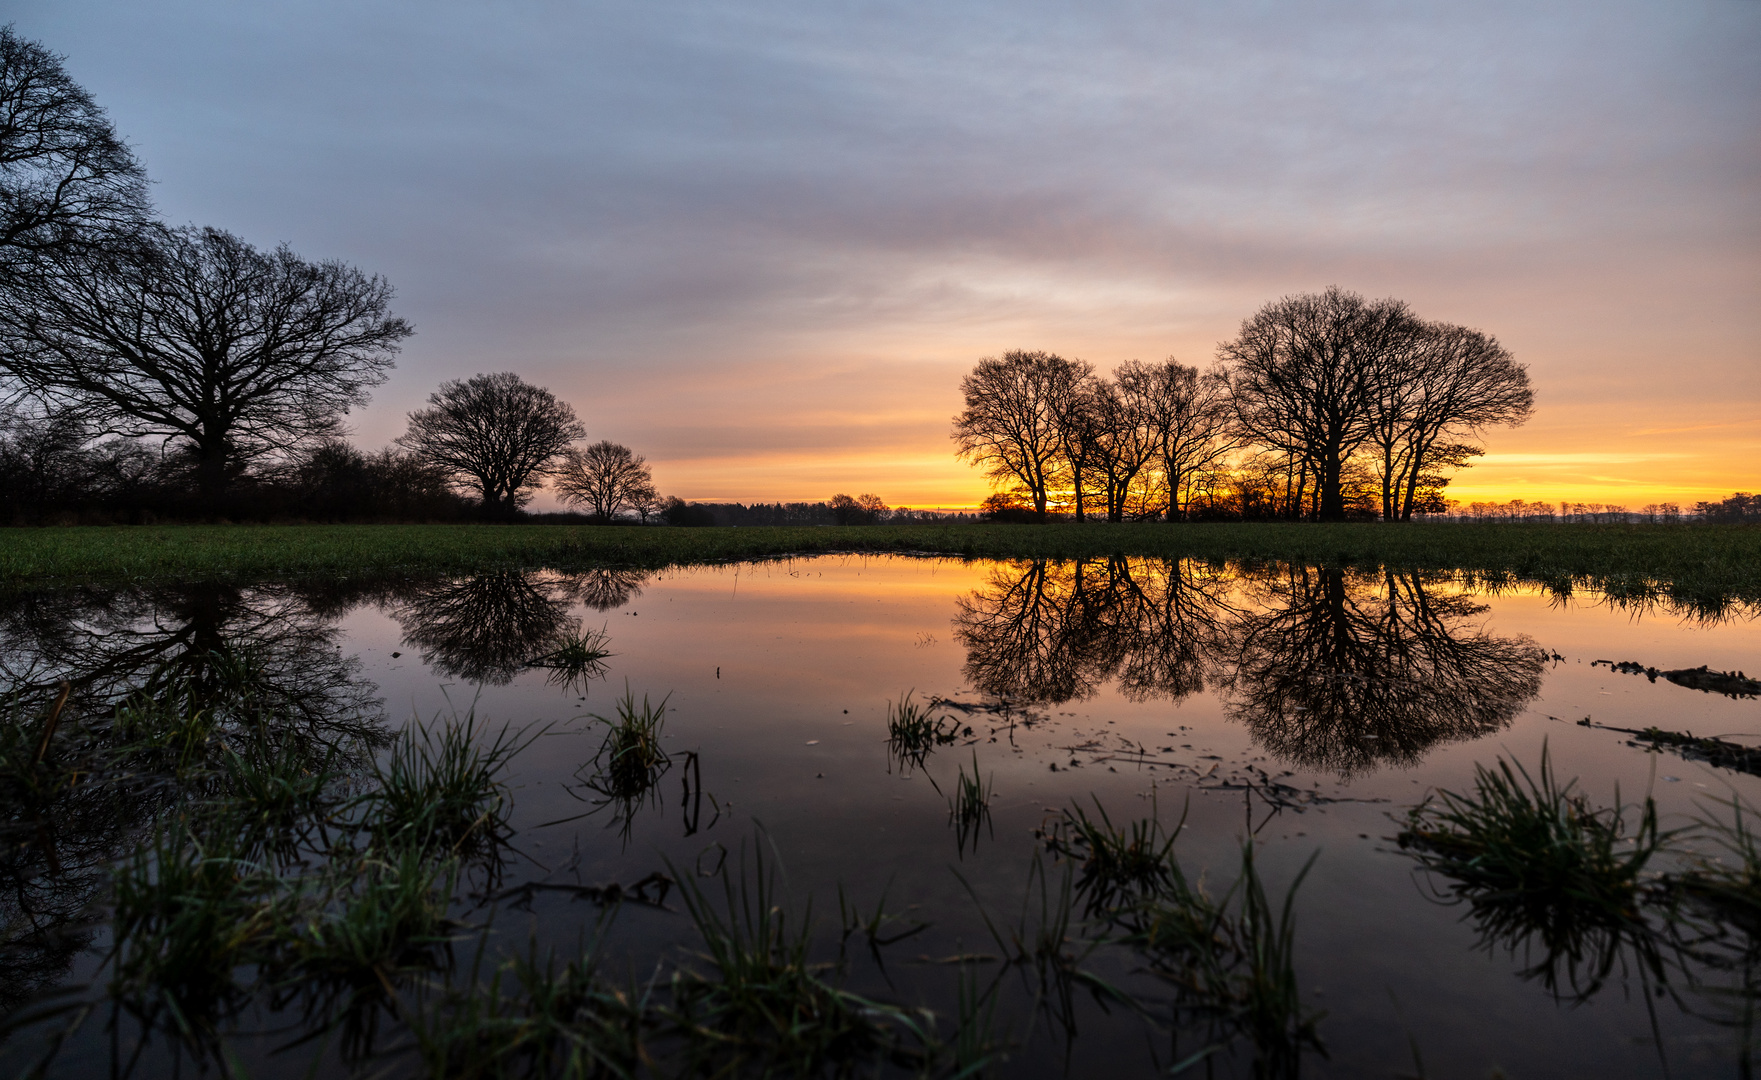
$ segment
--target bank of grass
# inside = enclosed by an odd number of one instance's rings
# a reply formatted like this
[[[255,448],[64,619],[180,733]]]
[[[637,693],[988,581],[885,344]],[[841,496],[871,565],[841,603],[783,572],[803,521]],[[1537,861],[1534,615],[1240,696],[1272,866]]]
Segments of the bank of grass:
[[[545,525],[353,525],[80,527],[0,530],[0,583],[11,585],[155,579],[253,579],[313,575],[365,576],[544,565],[563,569],[610,565],[657,569],[673,566],[838,552],[929,553],[968,558],[1079,558],[1120,555],[1476,571],[1566,586],[1574,577],[1617,590],[1656,587],[1754,602],[1761,598],[1761,527],[1708,525],[1285,524],[1281,523],[1175,525],[1136,523],[1038,526],[979,524],[848,527],[656,528]]]

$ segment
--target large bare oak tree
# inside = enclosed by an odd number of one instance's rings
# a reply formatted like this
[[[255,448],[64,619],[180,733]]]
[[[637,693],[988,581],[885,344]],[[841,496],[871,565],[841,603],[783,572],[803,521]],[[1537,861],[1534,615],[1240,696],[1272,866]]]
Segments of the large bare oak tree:
[[[1324,521],[1344,520],[1346,513],[1341,481],[1345,464],[1373,433],[1377,399],[1389,371],[1410,361],[1422,335],[1422,326],[1403,302],[1390,299],[1366,301],[1362,296],[1333,287],[1322,293],[1289,296],[1268,304],[1244,321],[1236,338],[1219,346],[1219,357],[1232,365],[1232,394],[1238,426],[1250,440],[1308,462],[1319,486],[1318,517]]]
[[[429,397],[430,408],[409,413],[409,430],[396,441],[426,461],[446,471],[457,484],[475,489],[481,497],[485,517],[511,517],[574,442],[586,436],[571,407],[546,389],[526,383],[515,374],[504,372],[445,382]]]
[[[554,486],[562,502],[586,508],[593,516],[609,519],[626,510],[636,510],[657,498],[651,473],[644,458],[622,445],[603,440],[583,449],[566,451],[556,471]]]
[[[229,483],[252,458],[335,433],[346,410],[366,402],[368,389],[384,380],[401,340],[413,332],[407,321],[389,314],[390,284],[337,261],[306,262],[284,246],[265,253],[226,231],[150,226],[124,241],[93,248],[51,249],[11,264],[0,279],[0,368],[50,409],[74,412],[103,432],[163,439],[193,461],[200,493],[210,500],[224,495]]]

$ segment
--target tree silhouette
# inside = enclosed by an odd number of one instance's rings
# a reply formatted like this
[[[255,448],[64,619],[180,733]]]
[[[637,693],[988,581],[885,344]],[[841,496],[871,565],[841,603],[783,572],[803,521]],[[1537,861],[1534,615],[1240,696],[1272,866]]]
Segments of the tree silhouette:
[[[1372,434],[1377,399],[1387,371],[1411,360],[1421,336],[1421,325],[1404,303],[1390,299],[1371,301],[1334,287],[1322,293],[1290,296],[1266,305],[1243,323],[1236,338],[1219,346],[1219,357],[1231,363],[1232,396],[1237,424],[1250,439],[1304,461],[1313,468],[1319,489],[1318,517],[1326,522],[1346,519],[1341,477],[1347,461]]]
[[[1067,439],[1060,420],[1074,408],[1091,369],[1085,364],[1047,353],[1016,350],[997,358],[984,358],[960,384],[966,407],[955,417],[953,435],[959,457],[982,466],[991,477],[1019,484],[1025,489],[1037,516],[1044,521],[1050,488],[1055,481]]]
[[[169,440],[190,457],[203,496],[217,498],[249,460],[336,432],[345,411],[366,401],[368,389],[384,380],[400,341],[414,332],[403,319],[389,315],[390,284],[337,262],[307,263],[285,247],[262,253],[232,234],[212,229],[154,227],[102,250],[53,250],[11,267],[0,280],[0,369],[52,408],[84,417],[97,431]]]
[[[479,374],[465,381],[448,381],[429,397],[429,408],[409,413],[409,430],[395,441],[461,484],[478,491],[486,517],[510,517],[573,442],[586,434],[571,408],[546,389],[530,385],[512,373]]]
[[[624,511],[645,507],[656,497],[652,475],[643,457],[635,454],[627,447],[607,441],[602,441],[582,449],[565,451],[554,475],[554,486],[562,502],[587,508],[595,517],[610,519]]]
[[[1462,467],[1482,450],[1458,440],[1493,425],[1520,425],[1532,414],[1534,397],[1526,372],[1493,337],[1462,327],[1434,323],[1423,326],[1416,348],[1400,362],[1389,364],[1379,373],[1370,446],[1374,447],[1381,488],[1383,521],[1410,521],[1423,489],[1439,490],[1446,481],[1437,470]]]
[[[966,676],[983,693],[1032,701],[1061,702],[1089,697],[1109,678],[1118,677],[1122,693],[1136,701],[1162,696],[1176,700],[1203,689],[1210,647],[1229,611],[1220,598],[1221,586],[1205,567],[1173,561],[1117,557],[1059,562],[1036,560],[996,568],[986,587],[958,600],[953,634],[967,650]]]
[[[135,231],[150,219],[144,171],[89,94],[66,74],[60,57],[37,43],[17,37],[11,25],[0,27],[0,267],[21,257],[88,246]]]
[[[1227,375],[1219,369],[1205,373],[1170,359],[1153,366],[1130,360],[1115,370],[1114,379],[1121,394],[1131,401],[1153,446],[1165,487],[1165,519],[1171,522],[1186,517],[1186,503],[1200,472],[1214,465],[1238,445],[1233,431]]]

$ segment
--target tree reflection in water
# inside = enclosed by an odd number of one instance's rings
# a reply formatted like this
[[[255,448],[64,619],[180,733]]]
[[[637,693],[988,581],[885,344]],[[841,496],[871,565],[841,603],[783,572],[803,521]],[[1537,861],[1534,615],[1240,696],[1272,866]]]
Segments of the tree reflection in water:
[[[494,686],[507,685],[537,657],[580,630],[581,622],[567,613],[570,601],[579,601],[601,612],[623,605],[639,593],[648,576],[643,571],[609,569],[562,575],[536,571],[493,571],[467,577],[416,584],[402,589],[390,604],[391,613],[402,627],[406,643],[421,651],[422,660],[446,676]]]
[[[315,613],[296,588],[199,585],[41,593],[0,598],[0,691],[13,713],[7,720],[35,732],[63,680],[72,688],[47,759],[66,774],[13,771],[0,786],[5,811],[0,847],[0,1007],[9,1006],[62,975],[87,938],[81,928],[102,891],[109,867],[151,830],[154,821],[176,806],[209,797],[202,778],[227,755],[258,745],[357,775],[385,736],[377,689],[360,676],[360,662],[338,648],[339,631],[331,617]],[[203,740],[174,764],[125,733],[115,719],[123,707],[134,717],[202,717]]]
[[[1527,636],[1494,636],[1472,622],[1488,609],[1467,597],[1432,590],[1419,574],[1367,574],[1338,569],[1290,568],[1255,582],[1255,606],[1236,621],[1222,665],[1229,714],[1249,727],[1261,745],[1287,762],[1349,775],[1388,764],[1415,765],[1433,745],[1476,738],[1501,730],[1539,693],[1546,654]]]
[[[1386,764],[1411,764],[1440,742],[1478,737],[1502,729],[1539,692],[1545,654],[1526,636],[1493,636],[1471,622],[1487,609],[1463,596],[1442,593],[1419,575],[1290,568],[1243,582],[1226,579],[1222,568],[1189,562],[1114,557],[1061,563],[1039,560],[997,568],[987,587],[959,600],[954,634],[967,650],[966,674],[975,688],[987,694],[1053,703],[1084,699],[1113,677],[1129,700],[1182,699],[1212,683],[1223,693],[1230,716],[1248,725],[1258,743],[1288,763],[1350,774]]]
[[[1071,562],[1039,560],[997,566],[987,588],[958,599],[953,634],[967,650],[966,675],[976,689],[987,694],[1056,704],[1090,697],[1106,679],[1118,676],[1122,693],[1134,701],[1165,697],[1177,700],[1203,689],[1209,645],[1225,624],[1229,609],[1221,598],[1223,584],[1213,567],[1165,560],[1115,557]]]

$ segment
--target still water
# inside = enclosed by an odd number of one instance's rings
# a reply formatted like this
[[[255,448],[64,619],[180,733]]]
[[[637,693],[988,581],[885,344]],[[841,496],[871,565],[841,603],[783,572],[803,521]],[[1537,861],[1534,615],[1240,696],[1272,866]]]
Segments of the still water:
[[[1761,621],[1743,610],[1717,620],[1514,587],[1488,595],[1463,577],[1117,559],[1058,563],[826,557],[668,571],[500,572],[460,579],[94,590],[11,598],[0,616],[0,675],[25,699],[69,679],[94,712],[190,655],[249,655],[263,706],[351,730],[400,728],[463,715],[523,729],[530,743],[510,765],[512,861],[462,905],[507,948],[576,949],[603,913],[579,888],[695,874],[758,844],[779,863],[789,906],[814,913],[835,956],[839,891],[870,910],[882,900],[902,941],[852,950],[841,984],[878,1000],[950,1012],[960,969],[1005,982],[995,1030],[1013,1044],[1003,1075],[1137,1075],[1166,1069],[1206,1044],[1172,1035],[1154,1020],[1166,992],[1128,947],[1082,951],[1082,969],[1139,1001],[1135,1009],[1081,984],[1065,1009],[996,961],[992,925],[1019,922],[1025,896],[1062,873],[1044,832],[1073,805],[1122,823],[1155,815],[1178,834],[1180,865],[1217,895],[1237,878],[1247,837],[1268,894],[1278,902],[1308,864],[1295,896],[1295,973],[1321,1045],[1299,1056],[1305,1076],[1746,1076],[1750,971],[1705,971],[1660,993],[1637,960],[1617,955],[1605,980],[1548,979],[1572,965],[1512,937],[1490,940],[1394,840],[1411,808],[1436,789],[1463,791],[1500,756],[1536,770],[1543,752],[1600,807],[1654,796],[1665,828],[1721,809],[1714,799],[1761,801],[1761,777],[1638,746],[1632,733],[1653,727],[1761,746],[1761,703],[1611,668],[1761,670]],[[58,919],[73,924],[103,902],[102,867],[135,844],[153,815],[149,799],[125,820],[63,820],[53,855],[16,843],[7,858],[8,1006],[61,986],[104,982],[105,926],[43,946]],[[594,789],[592,760],[624,694],[666,707],[663,741],[673,763],[647,798],[620,802]],[[676,898],[668,904],[622,904],[603,940],[608,968],[641,981],[699,946]],[[292,1048],[284,1016],[239,1023],[229,1052],[254,1075],[302,1075],[317,1050]],[[89,1018],[52,1062],[52,1075],[109,1071],[139,1036],[114,1037],[101,1014]],[[889,712],[909,700],[954,734],[915,759],[888,748]],[[612,655],[584,674],[530,665],[563,635],[600,630]],[[1198,1060],[1191,1075],[1254,1075],[1253,1048],[1238,1040]],[[960,823],[949,800],[975,771],[987,787],[988,815]],[[162,1075],[177,1062],[149,1048],[135,1074]]]

